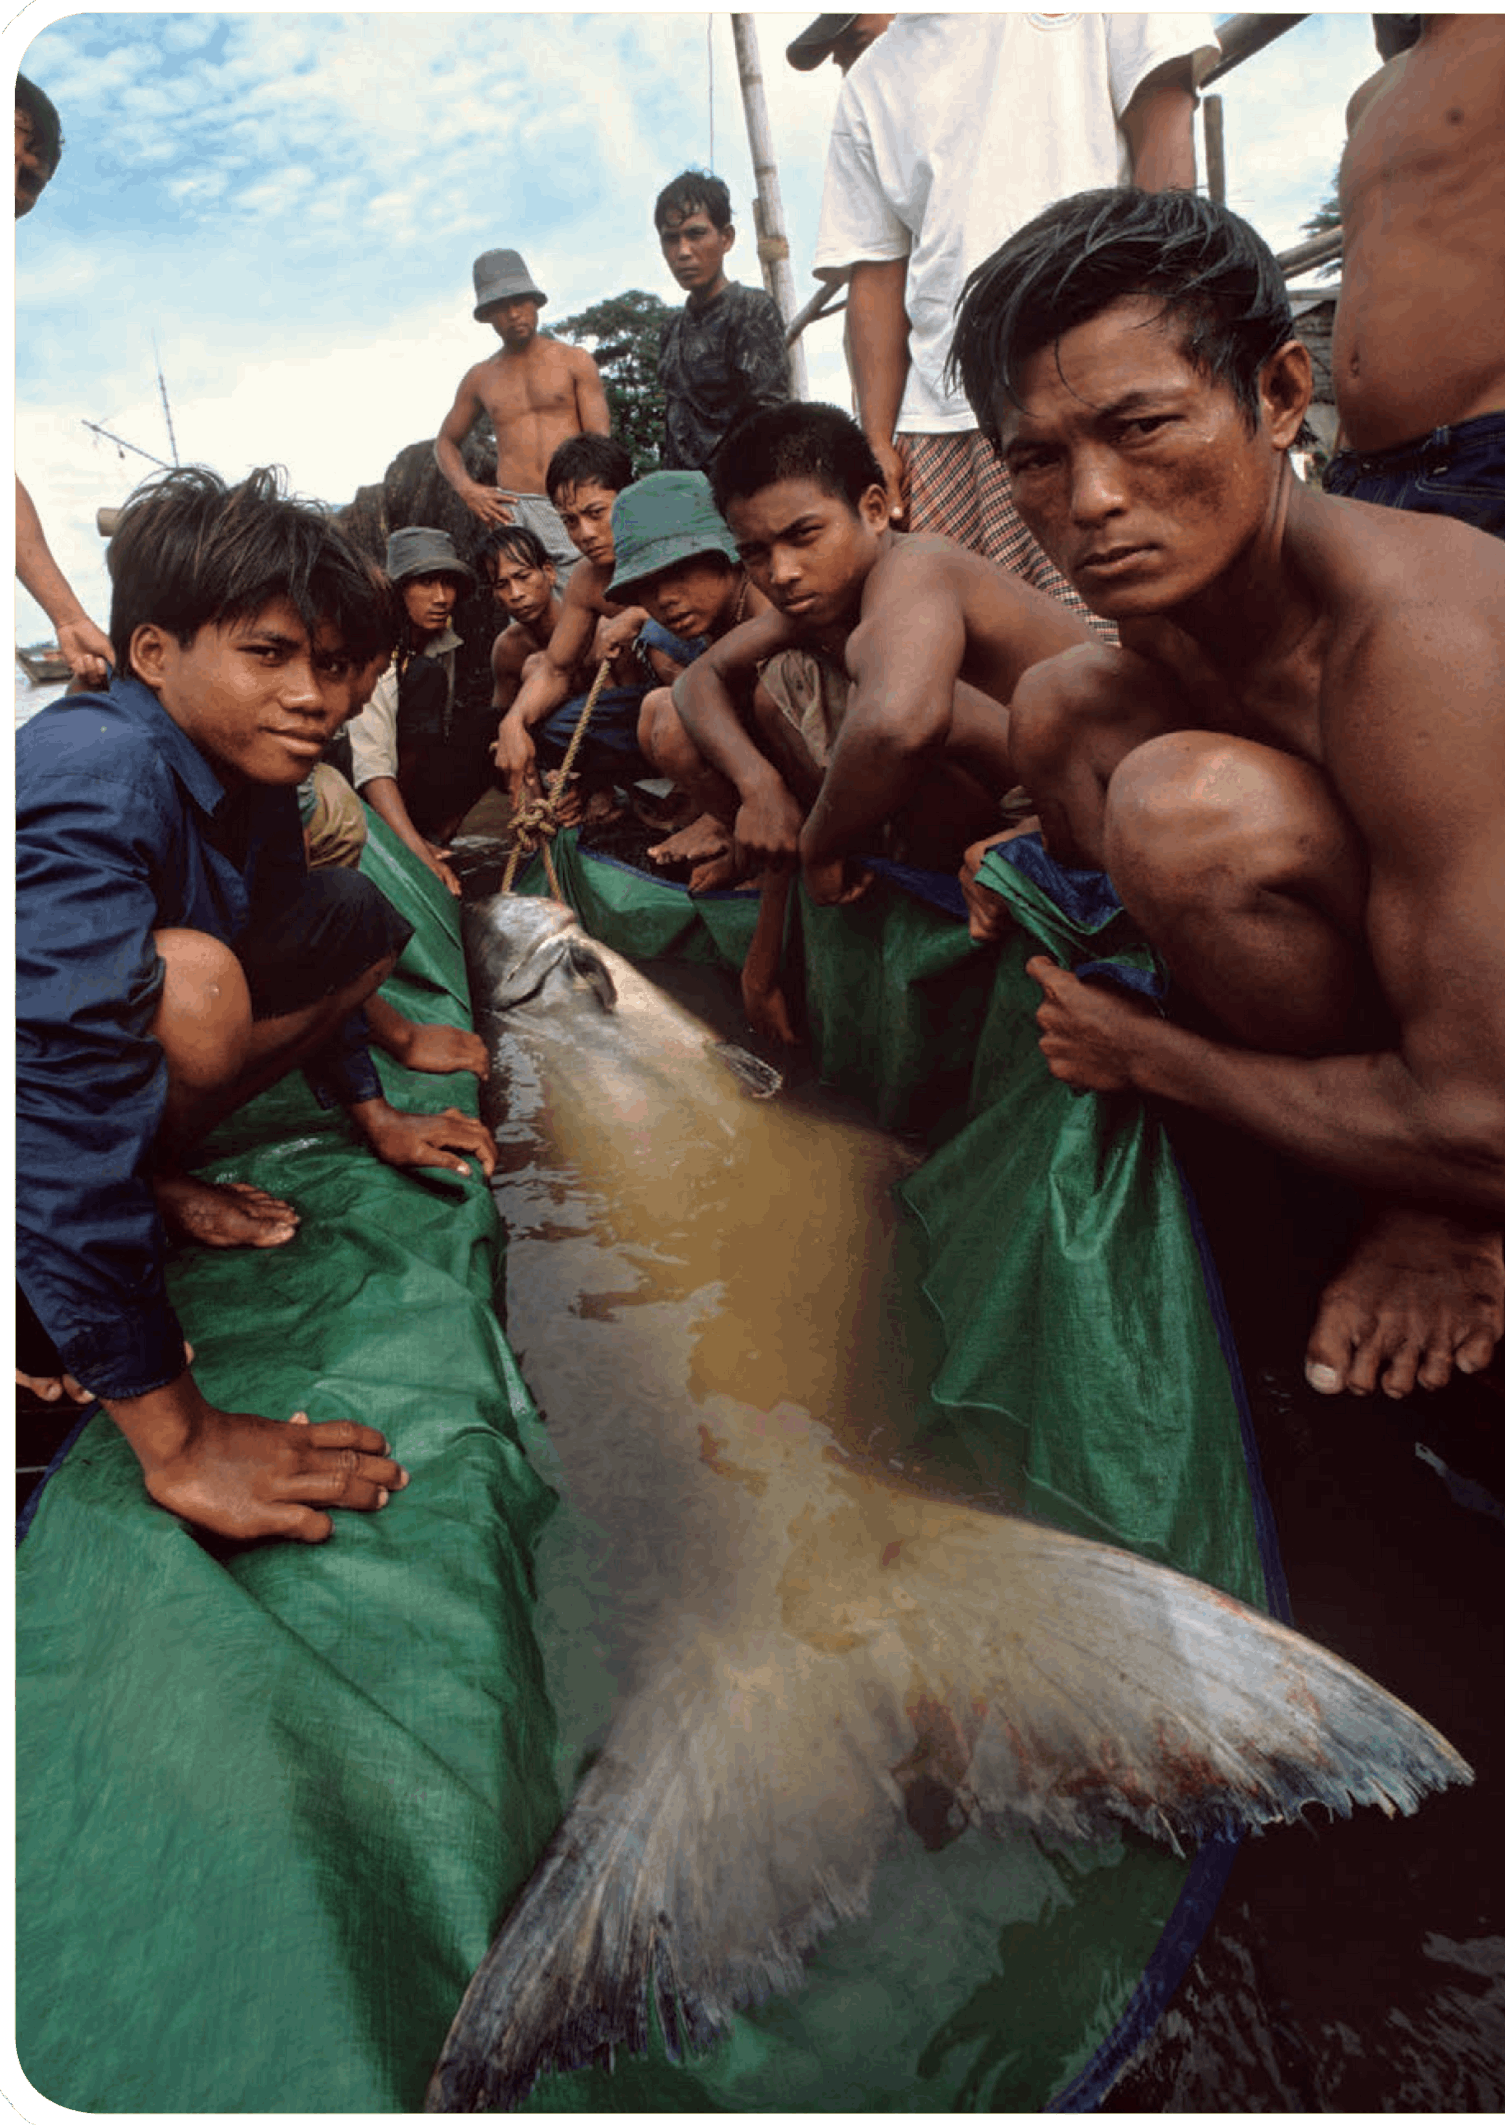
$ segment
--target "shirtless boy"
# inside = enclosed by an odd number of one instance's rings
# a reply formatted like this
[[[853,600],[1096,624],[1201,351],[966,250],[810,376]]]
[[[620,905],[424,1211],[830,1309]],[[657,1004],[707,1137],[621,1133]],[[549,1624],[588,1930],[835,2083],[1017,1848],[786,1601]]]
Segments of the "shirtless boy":
[[[539,333],[539,309],[548,299],[535,285],[519,252],[495,249],[474,261],[475,319],[490,324],[502,342],[500,350],[467,371],[435,443],[435,462],[467,507],[486,527],[518,522],[534,530],[563,574],[577,558],[559,519],[545,495],[545,470],[558,444],[581,433],[609,435],[610,418],[602,380],[590,353]],[[482,411],[490,417],[497,444],[496,486],[472,480],[464,465],[460,447]]]
[[[1163,958],[1198,1025],[1158,1017],[1037,957],[1042,1048],[1055,1075],[1082,1089],[1138,1089],[1216,1118],[1360,1189],[1370,1207],[1352,1255],[1324,1292],[1305,1358],[1316,1391],[1403,1394],[1485,1366],[1503,1325],[1500,1227],[1505,1211],[1505,552],[1469,526],[1333,499],[1302,485],[1287,462],[1312,386],[1275,261],[1247,223],[1191,194],[1122,191],[1066,199],[1020,231],[971,278],[959,315],[954,354],[969,402],[1000,448],[1022,516],[1094,610],[1120,623],[1122,648],[1083,648],[1031,674],[1014,700],[1014,760],[1059,858],[1102,868]],[[999,928],[999,903],[973,883],[974,935]]]
[[[504,526],[491,533],[477,556],[477,564],[490,585],[495,602],[508,619],[492,644],[493,709],[503,716],[514,703],[527,663],[549,646],[564,603],[557,586],[557,572],[538,537],[522,525]]]
[[[394,966],[410,928],[367,880],[347,870],[306,871],[295,790],[350,709],[353,674],[384,646],[388,620],[368,568],[315,509],[283,499],[266,471],[229,490],[213,474],[193,467],[158,480],[128,504],[110,549],[114,678],[109,693],[74,695],[43,710],[17,734],[17,1265],[25,1372],[44,1379],[67,1374],[97,1393],[137,1454],[151,1498],[201,1527],[236,1538],[324,1539],[332,1506],[378,1510],[407,1480],[378,1432],[354,1423],[279,1422],[210,1405],[196,1386],[162,1274],[167,1234],[215,1246],[279,1247],[294,1239],[299,1217],[291,1205],[245,1185],[212,1186],[187,1171],[194,1148],[226,1114],[302,1063],[339,1103],[377,1156],[397,1167],[493,1170],[496,1146],[478,1120],[399,1112],[382,1097],[358,1012]]]
[[[674,700],[687,734],[706,764],[730,787],[735,872],[785,874],[798,859],[810,897],[824,905],[856,899],[868,879],[851,859],[879,849],[887,828],[913,863],[952,867],[971,838],[998,820],[1000,802],[1014,781],[1006,704],[1029,666],[1088,640],[1087,628],[1059,602],[944,537],[902,534],[891,527],[882,472],[857,423],[834,407],[795,403],[753,415],[732,432],[712,468],[713,492],[751,577],[773,607],[715,644],[675,682]],[[769,952],[777,945],[779,893],[764,891],[764,926],[744,975],[744,996],[760,1029],[777,1028],[778,1007],[768,1003]]]
[[[1505,19],[1496,14],[1422,16],[1419,38],[1361,87],[1349,104],[1350,138],[1338,178],[1344,237],[1343,283],[1334,325],[1333,374],[1343,444],[1324,478],[1328,492],[1416,511],[1450,515],[1505,537],[1505,332],[1501,331],[1499,290],[1505,278]]]
[[[570,577],[541,653],[525,662],[522,682],[500,720],[494,757],[513,798],[541,796],[540,755],[547,767],[560,765],[600,663],[611,656],[617,684],[601,691],[578,759],[583,790],[609,787],[618,777],[637,778],[650,772],[637,747],[637,723],[645,686],[634,646],[647,614],[639,607],[623,605],[606,595],[614,567],[612,510],[618,494],[632,483],[632,464],[626,449],[613,438],[595,434],[575,437],[558,447],[545,473],[549,494],[582,561]]]

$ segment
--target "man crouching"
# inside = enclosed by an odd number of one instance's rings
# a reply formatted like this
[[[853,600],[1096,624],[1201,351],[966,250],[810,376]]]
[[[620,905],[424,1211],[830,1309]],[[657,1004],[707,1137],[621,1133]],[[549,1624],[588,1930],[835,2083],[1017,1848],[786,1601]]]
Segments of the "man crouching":
[[[1063,200],[1020,231],[971,276],[952,356],[971,404],[1001,452],[1022,517],[1093,609],[1118,622],[1122,647],[1073,650],[1027,674],[1013,700],[1012,755],[1056,856],[1103,869],[1167,964],[1183,1006],[1167,1020],[1037,957],[1042,1048],[1055,1075],[1082,1089],[1136,1088],[1235,1126],[1363,1191],[1368,1214],[1349,1259],[1325,1289],[1305,1358],[1316,1391],[1401,1395],[1486,1366],[1501,1331],[1505,1189],[1505,551],[1471,526],[1329,498],[1298,481],[1289,464],[1312,382],[1273,256],[1244,221],[1190,194],[1113,191]],[[998,927],[1001,903],[969,880],[976,936]]]
[[[393,1166],[492,1170],[496,1148],[482,1124],[453,1110],[435,1118],[396,1111],[385,1101],[368,1052],[361,1006],[392,970],[411,929],[370,883],[349,870],[307,872],[295,791],[351,709],[360,669],[385,647],[386,614],[369,569],[317,511],[279,495],[274,474],[257,471],[235,489],[196,467],[160,479],[129,502],[109,551],[115,676],[107,691],[69,696],[39,713],[17,736],[18,1365],[37,1382],[69,1376],[98,1395],[139,1458],[151,1497],[200,1527],[230,1536],[321,1540],[331,1531],[327,1507],[379,1508],[407,1480],[378,1432],[350,1422],[289,1424],[213,1408],[198,1391],[163,1278],[167,1235],[217,1246],[277,1247],[294,1238],[299,1218],[291,1205],[242,1184],[214,1186],[187,1172],[191,1150],[232,1110],[302,1063],[325,1101],[342,1104],[375,1153]]]

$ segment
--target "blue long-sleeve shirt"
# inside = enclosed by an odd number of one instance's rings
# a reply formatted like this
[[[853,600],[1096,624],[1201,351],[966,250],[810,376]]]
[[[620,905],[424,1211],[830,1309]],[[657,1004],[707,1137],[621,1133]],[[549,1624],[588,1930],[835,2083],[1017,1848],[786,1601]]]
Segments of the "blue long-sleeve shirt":
[[[306,867],[295,792],[251,783],[232,791],[144,684],[116,677],[106,693],[70,696],[41,711],[17,735],[17,1276],[69,1372],[100,1393],[124,1399],[166,1384],[184,1369],[183,1335],[164,1288],[164,1237],[150,1182],[150,1158],[168,1095],[165,1056],[150,1030],[164,978],[151,933],[158,928],[191,928],[232,944],[258,906],[281,906],[301,891]],[[361,1015],[355,1014],[317,1057],[317,1081],[345,1105],[380,1094]]]

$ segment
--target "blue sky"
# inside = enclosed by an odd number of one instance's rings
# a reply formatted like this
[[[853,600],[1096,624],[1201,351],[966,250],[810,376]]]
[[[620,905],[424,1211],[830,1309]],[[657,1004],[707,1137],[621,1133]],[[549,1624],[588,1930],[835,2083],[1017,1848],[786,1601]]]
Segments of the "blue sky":
[[[435,432],[464,369],[495,343],[470,317],[470,260],[498,243],[518,246],[551,299],[544,323],[633,286],[678,299],[654,243],[650,206],[657,187],[686,165],[711,162],[730,183],[742,230],[732,269],[754,284],[750,164],[727,14],[455,12],[165,14],[141,11],[60,14],[54,0],[33,0],[5,22],[5,55],[47,89],[61,111],[67,145],[56,179],[16,234],[16,465],[37,501],[55,553],[99,622],[107,625],[108,588],[93,511],[122,500],[149,466],[90,437],[87,418],[167,458],[154,345],[168,381],[180,455],[236,476],[258,462],[286,464],[294,489],[337,504],[380,475],[398,448]],[[1224,83],[1231,201],[1278,247],[1294,241],[1337,166],[1347,95],[1377,64],[1367,14],[1313,16]],[[796,75],[782,49],[811,13],[758,13],[761,52],[797,286],[808,293],[827,131],[839,83],[834,66]],[[812,395],[847,401],[838,322],[807,336]],[[47,634],[45,618],[18,589],[16,627],[22,642]]]

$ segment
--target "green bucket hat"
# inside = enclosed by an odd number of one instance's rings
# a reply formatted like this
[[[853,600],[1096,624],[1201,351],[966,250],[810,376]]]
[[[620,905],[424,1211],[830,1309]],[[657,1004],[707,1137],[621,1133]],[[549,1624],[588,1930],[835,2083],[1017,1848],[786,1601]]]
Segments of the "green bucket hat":
[[[700,471],[665,471],[648,475],[619,493],[611,511],[616,568],[605,595],[616,599],[630,585],[695,556],[716,552],[736,566],[740,558],[729,528],[714,506],[709,479]]]

